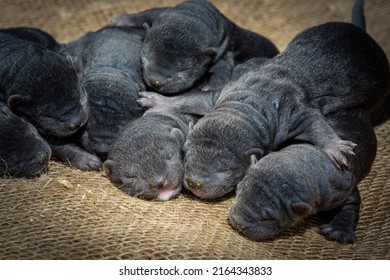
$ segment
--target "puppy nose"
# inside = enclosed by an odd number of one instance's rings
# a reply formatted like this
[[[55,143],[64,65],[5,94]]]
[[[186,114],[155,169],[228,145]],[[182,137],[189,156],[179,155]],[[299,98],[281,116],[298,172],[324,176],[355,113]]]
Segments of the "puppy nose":
[[[82,126],[80,124],[73,123],[69,125],[68,128],[68,129],[72,131],[76,131]]]
[[[49,152],[45,152],[42,157],[38,160],[38,164],[40,165],[44,165],[47,164],[50,159],[51,155],[51,151],[47,151]]]
[[[156,189],[161,189],[165,187],[168,183],[167,179],[166,177],[162,177],[157,180],[153,182],[151,182],[149,183],[149,187]]]
[[[197,182],[195,181],[194,183],[194,181],[190,179],[186,179],[186,181],[188,188],[193,189],[198,189],[196,190],[203,188],[204,184],[205,183]]]
[[[163,182],[151,182],[153,183],[149,183],[149,187],[156,189],[160,189],[163,188],[164,184]]]
[[[160,81],[155,79],[152,79],[149,81],[152,87],[158,90],[159,89],[160,89],[165,85],[164,83]]]

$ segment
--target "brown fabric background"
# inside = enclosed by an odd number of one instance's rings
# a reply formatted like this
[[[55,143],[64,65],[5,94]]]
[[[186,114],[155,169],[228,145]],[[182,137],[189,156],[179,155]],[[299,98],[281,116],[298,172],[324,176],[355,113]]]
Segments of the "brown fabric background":
[[[359,186],[362,197],[361,217],[357,230],[358,242],[353,245],[342,245],[326,240],[316,231],[320,218],[313,218],[296,228],[292,229],[275,241],[263,242],[254,242],[240,235],[229,226],[226,215],[234,197],[214,202],[199,201],[186,193],[169,202],[150,202],[130,197],[119,190],[108,181],[103,172],[83,172],[70,168],[59,162],[52,160],[49,166],[49,173],[37,179],[0,179],[0,259],[390,259],[390,237],[390,121],[376,128],[379,146],[377,156],[371,172]],[[85,32],[95,30],[109,22],[112,17],[124,12],[132,13],[156,6],[171,6],[179,2],[174,0],[96,0],[0,0],[0,28],[20,26],[38,27],[52,34],[61,42],[68,42],[80,36]],[[295,34],[310,26],[328,21],[350,21],[352,0],[319,0],[315,1],[299,0],[213,0],[214,4],[231,19],[240,25],[267,36],[282,50]],[[376,39],[390,58],[390,0],[366,0],[366,16],[369,35]],[[72,186],[61,185],[58,180],[67,180]]]

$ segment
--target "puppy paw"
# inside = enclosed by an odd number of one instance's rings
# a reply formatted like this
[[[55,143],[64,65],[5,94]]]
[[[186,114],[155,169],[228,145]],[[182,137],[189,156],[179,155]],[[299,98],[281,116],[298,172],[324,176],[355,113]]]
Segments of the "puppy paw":
[[[326,224],[321,226],[319,230],[320,234],[324,236],[327,239],[331,241],[335,241],[343,244],[354,243],[355,243],[357,239],[356,236],[355,232],[351,227],[339,225],[336,225],[331,222],[331,223]]]
[[[153,92],[144,91],[139,93],[140,98],[137,101],[138,104],[143,107],[144,107],[149,109],[144,113],[159,112],[165,112],[169,111],[169,105],[168,98],[154,92]]]
[[[325,149],[325,151],[329,157],[340,170],[344,167],[348,167],[347,157],[350,157],[356,155],[353,151],[353,149],[358,145],[350,141],[340,140],[336,142],[336,144],[329,147]]]
[[[72,159],[68,159],[68,164],[72,167],[77,168],[84,171],[98,171],[102,170],[102,161],[97,157],[91,154],[87,153],[85,153],[72,157]]]

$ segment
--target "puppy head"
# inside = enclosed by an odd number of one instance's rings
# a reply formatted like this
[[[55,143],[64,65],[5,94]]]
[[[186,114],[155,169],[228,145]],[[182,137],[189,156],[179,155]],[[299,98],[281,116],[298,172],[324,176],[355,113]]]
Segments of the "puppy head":
[[[173,128],[170,135],[164,136],[152,136],[148,139],[131,137],[124,142],[123,135],[124,130],[116,141],[114,148],[109,153],[108,160],[105,161],[104,166],[107,175],[120,189],[133,196],[149,200],[168,200],[178,195],[181,190],[184,172],[183,164],[182,145],[182,134],[178,129]],[[123,141],[119,146],[117,141]]]
[[[222,118],[209,118],[203,117],[190,131],[184,146],[185,158],[185,175],[184,186],[197,196],[203,198],[218,198],[230,192],[235,189],[236,185],[244,175],[246,170],[249,165],[249,161],[244,154],[240,154],[240,143],[237,145],[232,143],[237,139],[227,137],[226,132],[232,133],[233,128],[226,126],[229,124]]]
[[[0,111],[0,125],[1,129],[0,134],[0,173],[2,176],[25,177],[31,177],[38,176],[47,171],[48,163],[51,156],[51,150],[47,143],[42,139],[35,128],[29,123],[13,114],[7,107],[3,107]]]
[[[229,220],[232,226],[249,238],[255,240],[261,240],[274,239],[285,230],[302,221],[308,216],[314,213],[313,207],[309,204],[300,200],[295,196],[291,195],[294,191],[294,186],[287,183],[289,181],[282,175],[278,176],[278,174],[283,172],[289,166],[279,165],[272,161],[267,161],[267,157],[257,163],[254,157],[252,157],[252,163],[245,176],[237,186],[237,192],[235,200],[229,212]]]
[[[224,115],[219,112],[214,111],[199,120],[195,126],[190,131],[184,146],[185,156],[185,177],[184,186],[194,193],[197,196],[203,198],[218,198],[234,190],[238,182],[244,177],[246,170],[250,164],[249,157],[246,152],[248,148],[255,141],[248,141],[252,137],[246,128],[239,122],[229,115]]]
[[[242,172],[239,166],[240,160],[230,151],[226,149],[219,150],[211,145],[209,147],[206,143],[198,144],[187,142],[185,150],[186,154],[185,169],[184,186],[195,195],[201,198],[209,199],[218,198],[234,190],[238,178]]]
[[[63,137],[73,134],[87,121],[87,97],[79,81],[77,72],[64,56],[50,51],[39,53],[28,61],[13,84],[11,91],[11,95],[8,99],[8,105],[17,115],[22,116],[27,119],[36,127],[41,134]]]
[[[153,24],[153,27],[147,31],[141,55],[143,77],[146,84],[157,91],[166,94],[173,94],[182,92],[190,88],[201,78],[206,74],[210,66],[213,62],[217,54],[217,49],[204,45],[198,36],[196,30],[192,31],[191,28],[182,26],[183,24],[174,25],[170,24],[164,25]]]

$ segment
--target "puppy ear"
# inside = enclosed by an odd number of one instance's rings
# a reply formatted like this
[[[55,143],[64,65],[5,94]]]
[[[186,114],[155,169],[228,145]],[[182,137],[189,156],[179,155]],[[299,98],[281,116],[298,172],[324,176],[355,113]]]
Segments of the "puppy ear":
[[[110,177],[112,173],[112,170],[114,165],[114,161],[112,160],[106,160],[103,164],[103,169],[105,172],[108,178],[109,177]]]
[[[212,47],[206,48],[203,53],[213,61],[215,62],[221,58],[226,52],[228,45],[229,40],[227,36],[221,43],[221,44],[218,48]],[[234,62],[234,57],[233,53],[228,54],[230,55],[233,60],[233,64]]]
[[[263,153],[264,153],[262,149],[258,148],[255,148],[251,149],[245,152],[245,156],[250,157],[252,161],[252,157],[253,155],[256,159],[256,160],[261,158],[263,157]]]
[[[203,52],[204,55],[209,58],[213,61],[214,61],[217,56],[218,53],[218,49],[214,47],[208,47],[210,48],[206,48]]]
[[[142,25],[146,32],[149,32],[151,28],[151,26],[146,22],[144,23],[142,24],[144,25]]]
[[[24,97],[20,95],[13,95],[8,98],[7,103],[9,107],[11,110],[15,110],[21,106],[24,105],[26,100],[25,97]]]
[[[303,202],[297,202],[295,203],[291,203],[291,207],[295,213],[299,215],[300,216],[306,217],[312,214],[313,214],[313,207],[307,203]]]
[[[170,133],[173,138],[180,144],[184,144],[184,138],[185,138],[183,133],[180,129],[176,128],[173,128]]]
[[[194,126],[194,122],[191,121],[189,124],[189,132],[191,132],[193,130]]]
[[[253,153],[250,157],[251,161],[251,166],[254,166],[258,161],[255,155]]]

